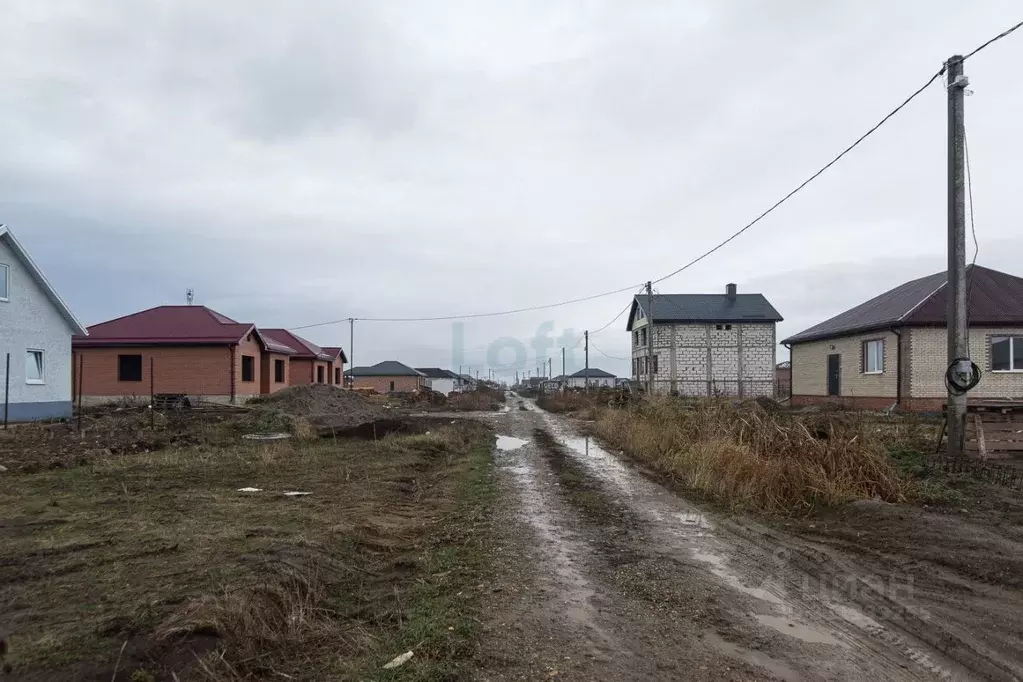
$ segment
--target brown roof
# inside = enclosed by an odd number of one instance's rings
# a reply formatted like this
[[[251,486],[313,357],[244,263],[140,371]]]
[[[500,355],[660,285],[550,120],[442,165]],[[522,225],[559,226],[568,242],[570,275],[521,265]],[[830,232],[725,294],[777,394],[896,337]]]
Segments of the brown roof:
[[[347,364],[348,360],[341,347],[323,347],[322,350],[328,354],[332,356],[332,358],[336,358],[340,355],[341,361]]]
[[[333,361],[337,357],[328,353],[322,348],[300,337],[285,329],[265,329],[261,328],[260,331],[262,335],[278,343],[296,350],[295,357],[301,359],[316,359],[326,361]]]
[[[89,347],[127,345],[228,345],[237,343],[255,326],[250,323],[239,323],[204,306],[159,306],[88,327],[88,336],[75,335],[71,338],[75,347]]]
[[[786,339],[781,343],[792,344],[896,327],[915,326],[942,326],[946,325],[947,297],[947,277],[944,271],[905,283],[868,301]],[[1006,326],[1023,325],[1023,278],[980,266],[969,265],[966,274],[969,297],[967,305],[969,321],[971,325]]]

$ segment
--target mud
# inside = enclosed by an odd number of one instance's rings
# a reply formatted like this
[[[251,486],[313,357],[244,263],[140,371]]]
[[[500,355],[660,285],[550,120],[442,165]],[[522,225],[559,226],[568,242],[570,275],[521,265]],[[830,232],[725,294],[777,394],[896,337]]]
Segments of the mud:
[[[948,607],[936,619],[932,611],[942,598],[918,587],[909,571],[883,565],[878,551],[868,563],[859,555],[748,519],[710,512],[661,486],[644,473],[574,430],[565,419],[540,411],[530,400],[519,409],[487,417],[505,438],[496,454],[502,485],[499,564],[486,619],[480,679],[698,679],[862,680],[1009,679],[1021,678],[1020,656],[1006,649],[1008,642],[1020,643],[1011,609],[1019,606],[1014,593],[999,610],[992,601],[974,603],[993,619],[1008,618],[1009,628],[993,636],[967,618],[958,625]]]

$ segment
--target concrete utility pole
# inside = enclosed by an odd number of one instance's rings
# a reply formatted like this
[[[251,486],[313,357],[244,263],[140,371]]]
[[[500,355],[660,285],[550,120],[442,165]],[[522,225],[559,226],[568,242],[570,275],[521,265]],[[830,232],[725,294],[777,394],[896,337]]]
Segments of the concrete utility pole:
[[[948,302],[947,312],[948,364],[968,356],[968,337],[966,311],[965,204],[965,156],[964,91],[969,82],[963,74],[963,58],[958,54],[946,61],[948,84],[947,90],[948,142],[948,242],[947,251],[948,265],[947,274]],[[964,454],[967,399],[966,394],[956,395],[950,389],[947,394],[947,420],[948,456],[960,457]],[[958,367],[953,370],[967,376],[971,373],[970,362],[956,363],[967,367]]]
[[[566,359],[566,350],[563,346],[562,351],[562,372],[561,389],[563,393],[566,390],[567,386]]]
[[[349,360],[350,370],[355,367],[354,362],[354,317],[349,317],[350,329],[350,339]],[[354,373],[352,376],[352,385],[354,389]]]
[[[589,390],[589,370],[588,337],[588,329],[584,333],[584,338],[585,342],[584,346],[585,352],[585,365],[584,380],[585,390],[588,394]]]
[[[553,378],[552,367],[552,358],[548,358],[547,368],[548,370],[547,375],[548,379],[552,379]]]
[[[647,344],[646,377],[647,375],[646,390],[648,395],[652,394],[653,384],[653,355],[652,351],[653,347],[653,337],[654,333],[652,301],[652,281],[646,282],[647,302]]]

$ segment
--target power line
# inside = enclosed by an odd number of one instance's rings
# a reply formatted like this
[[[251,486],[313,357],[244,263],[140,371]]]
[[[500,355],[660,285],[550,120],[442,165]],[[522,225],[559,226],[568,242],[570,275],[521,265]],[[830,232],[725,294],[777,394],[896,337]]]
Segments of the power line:
[[[590,346],[592,348],[598,352],[602,355],[613,360],[628,361],[632,358],[627,358],[615,356],[612,356],[604,352],[591,341]]]
[[[834,165],[879,129],[945,73],[945,65],[897,106],[853,142],[784,196],[741,228],[704,253],[671,272],[651,282],[660,283],[686,270],[722,248],[754,226],[781,206]],[[644,285],[641,283],[583,297],[553,303],[492,312],[424,317],[388,318],[355,318],[362,321],[385,322],[417,322],[444,321],[501,316],[547,309],[564,306],[622,293]],[[995,42],[1011,34],[1023,26],[1021,21],[985,42],[967,54],[962,60],[968,59]],[[342,319],[294,327],[290,329],[298,330],[330,325],[348,321],[350,316]]]

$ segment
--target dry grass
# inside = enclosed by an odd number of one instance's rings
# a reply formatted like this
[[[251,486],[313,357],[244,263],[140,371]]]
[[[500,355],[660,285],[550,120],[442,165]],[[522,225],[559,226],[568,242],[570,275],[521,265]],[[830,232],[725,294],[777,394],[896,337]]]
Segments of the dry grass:
[[[492,411],[500,409],[505,402],[505,396],[503,392],[494,390],[481,386],[476,390],[468,392],[454,393],[449,396],[446,405],[443,409],[454,411]]]
[[[158,679],[198,680],[271,679],[380,679],[379,666],[401,651],[416,647],[416,659],[402,668],[405,675],[440,676],[471,654],[471,625],[480,558],[470,552],[486,533],[465,530],[459,511],[470,496],[480,504],[489,474],[490,433],[478,424],[435,427],[430,435],[394,436],[372,441],[317,439],[171,449],[139,454],[98,456],[83,466],[27,473],[5,472],[7,486],[0,488],[0,632],[4,636],[15,679],[129,679],[140,670]],[[309,491],[305,497],[285,497],[285,490]],[[245,485],[263,489],[259,494],[236,491]],[[455,568],[437,570],[446,561]]]
[[[673,399],[651,399],[626,409],[600,408],[593,428],[603,439],[684,486],[731,506],[775,513],[805,513],[817,506],[836,505],[859,499],[905,500],[914,494],[913,484],[898,470],[887,453],[891,436],[878,429],[876,424],[854,413],[796,415],[779,411],[754,401],[733,402],[711,400],[687,404]]]

